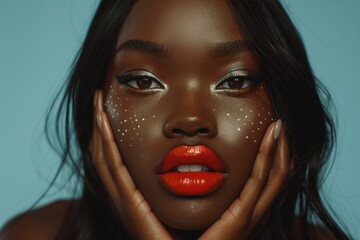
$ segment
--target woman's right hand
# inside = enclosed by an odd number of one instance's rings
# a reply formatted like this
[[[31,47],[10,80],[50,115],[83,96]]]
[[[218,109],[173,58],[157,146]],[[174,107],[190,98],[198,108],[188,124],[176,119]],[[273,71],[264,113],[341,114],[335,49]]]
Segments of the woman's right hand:
[[[116,208],[123,226],[124,231],[133,239],[172,239],[167,231],[157,218],[140,192],[136,187],[121,157],[109,123],[107,115],[103,108],[103,98],[102,91],[98,90],[95,94],[94,106],[95,104],[93,132],[89,150],[91,154],[94,165]]]

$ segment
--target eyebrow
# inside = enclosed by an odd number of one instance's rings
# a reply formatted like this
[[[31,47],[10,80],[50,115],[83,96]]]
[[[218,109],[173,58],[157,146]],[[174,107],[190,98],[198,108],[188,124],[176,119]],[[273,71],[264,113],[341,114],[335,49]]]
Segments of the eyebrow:
[[[122,50],[135,50],[154,55],[162,57],[167,57],[168,55],[168,49],[165,45],[145,40],[131,39],[133,40],[128,40],[123,43],[117,48],[117,52],[121,51]]]
[[[119,46],[116,51],[118,52],[124,50],[135,50],[161,57],[168,57],[169,55],[168,47],[163,44],[153,42],[145,40],[132,39],[126,41]],[[212,47],[210,51],[212,57],[222,57],[230,55],[235,55],[244,51],[250,50],[244,40],[236,40],[227,42],[219,43]]]
[[[217,57],[222,57],[230,55],[235,55],[244,51],[248,51],[250,49],[249,48],[245,41],[241,40],[234,40],[236,41],[232,41],[216,44],[215,46],[211,51],[212,56]]]

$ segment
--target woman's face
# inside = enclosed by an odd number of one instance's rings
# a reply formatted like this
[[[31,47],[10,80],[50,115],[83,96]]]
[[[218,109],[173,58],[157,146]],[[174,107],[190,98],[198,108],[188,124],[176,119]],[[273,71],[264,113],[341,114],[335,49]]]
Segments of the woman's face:
[[[239,195],[250,173],[259,145],[267,127],[272,120],[272,110],[264,87],[261,82],[261,69],[255,56],[245,45],[244,37],[239,30],[227,1],[201,0],[194,1],[140,0],[133,7],[118,36],[117,51],[107,81],[105,93],[105,102],[111,126],[124,161],[135,183],[158,218],[168,227],[185,230],[204,229],[213,224]],[[168,182],[161,182],[163,171],[176,175],[180,171],[180,177],[169,177]],[[186,147],[193,151],[204,150],[187,159]],[[207,162],[215,161],[217,155],[221,167],[217,168]],[[195,175],[185,173],[181,171],[196,171]],[[213,177],[215,171],[222,177],[217,179]],[[166,164],[171,164],[170,168],[164,170]],[[163,163],[169,159],[170,163]]]

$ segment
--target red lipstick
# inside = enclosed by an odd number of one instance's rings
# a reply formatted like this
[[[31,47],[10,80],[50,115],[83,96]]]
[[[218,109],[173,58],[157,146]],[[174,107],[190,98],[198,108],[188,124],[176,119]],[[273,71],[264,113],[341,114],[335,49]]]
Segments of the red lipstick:
[[[224,180],[225,175],[223,163],[213,150],[203,145],[191,146],[186,146],[179,146],[173,149],[168,153],[160,164],[159,179],[161,184],[168,190],[176,195],[191,196],[197,196],[206,195],[212,192],[218,188]]]

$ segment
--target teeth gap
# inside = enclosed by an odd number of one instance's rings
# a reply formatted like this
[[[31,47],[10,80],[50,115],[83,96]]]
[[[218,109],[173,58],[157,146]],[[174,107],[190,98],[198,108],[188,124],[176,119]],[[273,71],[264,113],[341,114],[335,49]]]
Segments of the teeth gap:
[[[210,170],[210,169],[204,166],[200,165],[181,165],[174,169],[174,170],[178,172],[206,172],[204,171],[209,172]]]

